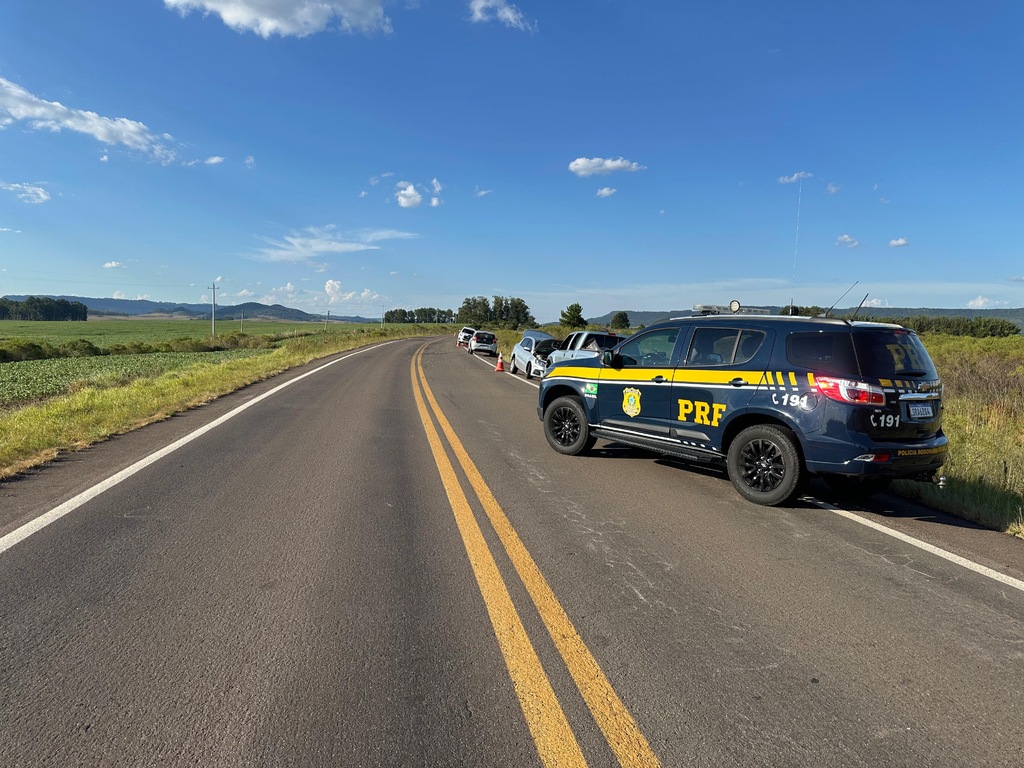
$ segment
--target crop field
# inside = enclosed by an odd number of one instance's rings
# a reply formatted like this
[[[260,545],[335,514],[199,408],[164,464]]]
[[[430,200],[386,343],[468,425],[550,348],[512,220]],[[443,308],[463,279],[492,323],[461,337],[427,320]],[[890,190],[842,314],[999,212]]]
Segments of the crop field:
[[[238,349],[216,352],[188,353],[160,353],[61,358],[12,362],[0,364],[0,408],[7,408],[64,394],[85,386],[106,387],[123,385],[137,378],[155,376],[174,370],[179,370],[202,365],[213,365],[230,360],[262,354],[267,354],[265,350]]]
[[[172,320],[103,317],[82,322],[36,321],[22,321],[6,320],[0,321],[0,342],[16,339],[59,345],[70,340],[85,339],[101,349],[119,344],[169,342],[180,338],[209,339],[211,335],[211,322],[207,320]],[[325,327],[320,323],[283,322],[262,320],[232,321],[217,321],[217,335],[241,332],[250,335],[271,335],[277,337],[286,337],[318,332]],[[344,324],[330,324],[328,329],[354,327]]]

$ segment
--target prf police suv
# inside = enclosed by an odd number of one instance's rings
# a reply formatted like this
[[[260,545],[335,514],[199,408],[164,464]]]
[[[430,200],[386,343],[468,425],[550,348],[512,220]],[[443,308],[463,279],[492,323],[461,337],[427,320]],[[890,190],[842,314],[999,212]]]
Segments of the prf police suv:
[[[942,386],[931,359],[916,334],[902,326],[817,317],[731,315],[673,319],[652,325],[596,358],[568,361],[553,366],[541,382],[538,411],[548,443],[559,453],[574,455],[589,450],[599,438],[700,462],[724,462],[733,485],[748,500],[767,506],[791,501],[809,475],[820,475],[834,488],[866,496],[883,488],[894,478],[935,480],[947,454],[947,439],[941,428]]]

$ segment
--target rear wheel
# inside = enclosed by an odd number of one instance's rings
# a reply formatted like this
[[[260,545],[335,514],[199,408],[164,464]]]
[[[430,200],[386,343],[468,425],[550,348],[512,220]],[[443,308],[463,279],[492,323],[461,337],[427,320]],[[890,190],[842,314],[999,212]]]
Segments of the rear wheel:
[[[785,429],[766,424],[749,427],[741,432],[730,445],[727,458],[728,473],[731,481],[739,493],[748,500],[761,505],[772,506],[782,504],[792,499],[799,491],[802,472],[802,462],[792,433]]]
[[[585,410],[579,398],[571,396],[563,396],[551,402],[545,410],[543,419],[544,433],[549,445],[558,452],[567,455],[577,455],[585,452],[592,448],[597,439],[590,434]]]

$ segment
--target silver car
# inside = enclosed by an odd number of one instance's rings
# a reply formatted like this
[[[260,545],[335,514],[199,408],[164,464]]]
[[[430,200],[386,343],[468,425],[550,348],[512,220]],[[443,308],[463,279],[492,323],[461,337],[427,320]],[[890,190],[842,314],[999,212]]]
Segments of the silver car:
[[[522,369],[527,379],[531,378],[535,375],[542,377],[548,368],[548,356],[560,346],[558,340],[543,331],[529,330],[524,331],[523,337],[513,348],[510,360],[510,373],[515,374]]]
[[[498,342],[494,333],[485,331],[476,330],[470,338],[467,344],[467,350],[469,354],[473,354],[477,352],[485,352],[496,357],[498,354]]]

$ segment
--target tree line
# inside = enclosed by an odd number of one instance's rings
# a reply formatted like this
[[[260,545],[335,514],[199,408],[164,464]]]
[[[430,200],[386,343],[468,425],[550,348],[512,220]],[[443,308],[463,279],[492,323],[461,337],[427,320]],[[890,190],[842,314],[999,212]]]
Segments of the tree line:
[[[23,301],[17,301],[5,298],[0,298],[0,320],[35,321],[86,321],[88,317],[88,309],[86,305],[80,302],[48,297],[35,297],[29,296]]]
[[[1021,333],[1021,328],[1012,321],[1000,318],[956,316],[932,316],[922,315],[899,317],[877,317],[866,314],[855,319],[860,320],[901,325],[921,333],[941,333],[954,336],[966,336],[978,338],[1015,336]],[[784,315],[792,314],[810,316],[824,315],[826,310],[818,306],[803,307],[792,305],[783,308],[780,313]],[[852,313],[833,315],[842,319],[853,319]]]

